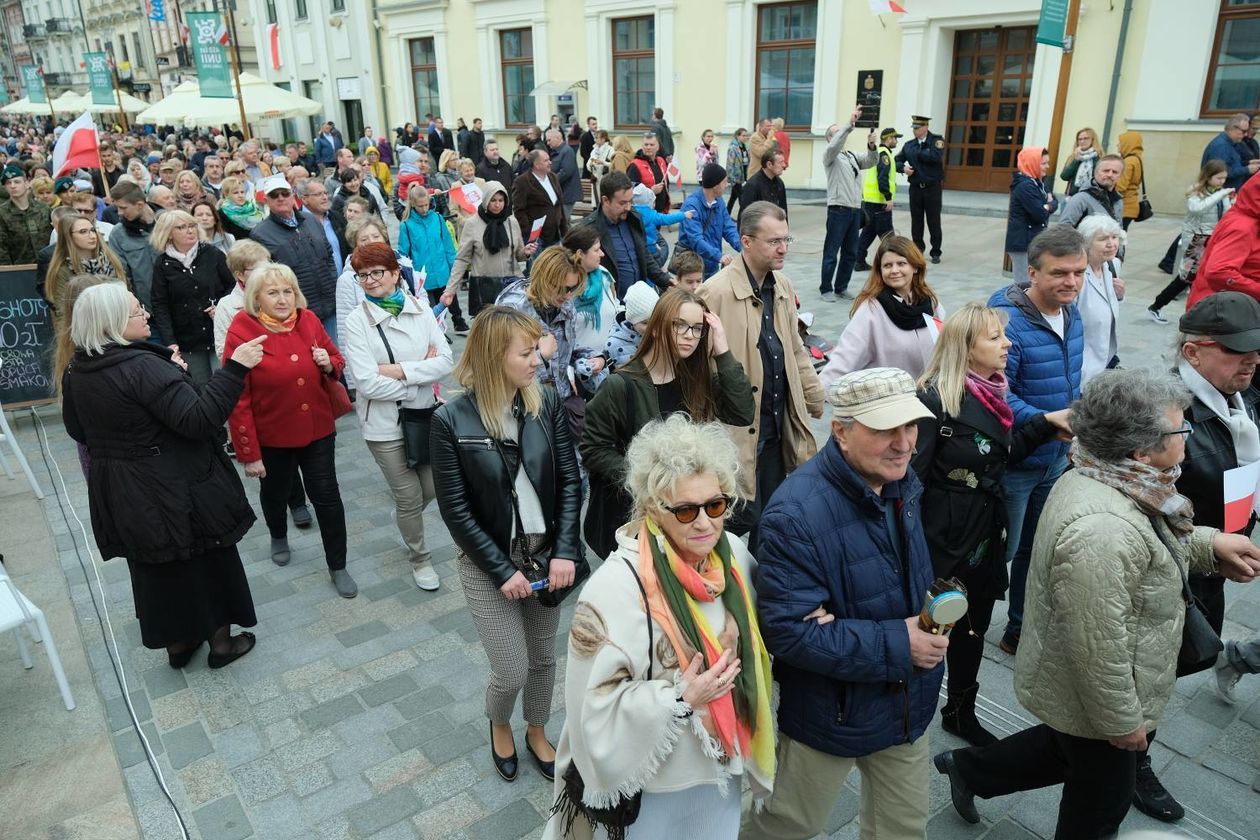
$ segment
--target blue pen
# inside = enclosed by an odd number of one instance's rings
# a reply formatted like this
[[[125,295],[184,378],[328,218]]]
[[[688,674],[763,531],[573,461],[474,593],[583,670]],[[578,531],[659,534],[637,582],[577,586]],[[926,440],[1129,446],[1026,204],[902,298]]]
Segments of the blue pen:
[[[535,592],[545,589],[549,587],[549,578],[544,578],[538,581],[530,583],[531,590]]]

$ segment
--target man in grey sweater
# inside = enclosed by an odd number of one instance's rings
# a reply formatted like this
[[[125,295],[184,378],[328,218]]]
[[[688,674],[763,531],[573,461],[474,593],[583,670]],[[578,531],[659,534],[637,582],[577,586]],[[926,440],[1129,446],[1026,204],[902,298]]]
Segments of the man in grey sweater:
[[[860,157],[842,148],[861,115],[859,106],[852,112],[849,123],[842,129],[834,124],[827,128],[823,164],[827,180],[827,215],[822,260],[820,291],[824,301],[835,302],[838,297],[852,299],[847,289],[858,255],[858,241],[862,218],[862,170],[874,166],[878,160],[875,132],[871,130],[867,138],[867,152]]]
[[[1110,154],[1099,158],[1090,186],[1074,194],[1066,203],[1061,213],[1060,222],[1076,227],[1087,215],[1106,215],[1119,223],[1123,214],[1123,198],[1115,188],[1123,169],[1124,163],[1120,155]]]

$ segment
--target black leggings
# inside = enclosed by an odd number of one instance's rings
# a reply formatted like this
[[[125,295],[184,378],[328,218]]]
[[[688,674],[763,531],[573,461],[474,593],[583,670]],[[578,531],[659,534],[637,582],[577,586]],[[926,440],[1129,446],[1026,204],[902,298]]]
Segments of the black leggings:
[[[1192,275],[1186,279],[1182,279],[1174,277],[1156,297],[1154,301],[1148,309],[1159,310],[1171,302],[1183,292],[1189,288],[1193,282],[1194,276]]]
[[[958,693],[976,683],[985,645],[985,634],[990,624],[996,598],[989,595],[973,595],[969,586],[968,613],[951,631],[946,656],[950,694]]]
[[[347,534],[344,509],[337,482],[335,460],[335,433],[298,448],[262,447],[262,460],[267,474],[260,480],[260,505],[272,539],[283,539],[287,536],[288,516],[288,501],[292,492],[295,473],[300,470],[318,523],[328,568],[334,570],[346,568]]]
[[[727,206],[728,214],[733,212],[733,209],[742,192],[743,183],[732,183],[730,187],[729,197]]]

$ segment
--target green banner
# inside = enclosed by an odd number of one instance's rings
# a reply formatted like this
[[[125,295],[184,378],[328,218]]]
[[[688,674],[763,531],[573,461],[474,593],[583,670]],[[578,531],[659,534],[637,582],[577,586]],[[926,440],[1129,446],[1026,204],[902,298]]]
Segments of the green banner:
[[[8,104],[10,100],[7,85],[0,83],[0,105]]]
[[[1039,22],[1035,38],[1036,42],[1062,48],[1064,46],[1069,0],[1042,0]]]
[[[227,31],[222,22],[219,14],[211,12],[191,12],[185,14],[190,33],[190,44],[198,74],[198,80],[201,96],[209,98],[234,98],[235,94],[232,86],[228,55],[224,47],[227,42]]]
[[[36,65],[21,65],[21,73],[27,98],[31,103],[46,104],[48,100],[39,69]]]
[[[102,52],[85,52],[83,55],[88,75],[90,93],[93,104],[102,105],[117,105],[113,87],[112,71],[109,65],[106,53]]]

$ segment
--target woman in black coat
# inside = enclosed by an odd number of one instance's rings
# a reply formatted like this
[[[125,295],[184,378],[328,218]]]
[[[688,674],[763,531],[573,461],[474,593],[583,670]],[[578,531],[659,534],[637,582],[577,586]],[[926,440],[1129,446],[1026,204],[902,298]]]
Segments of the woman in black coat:
[[[195,219],[183,210],[169,210],[159,216],[150,239],[151,247],[158,253],[153,268],[152,302],[155,325],[160,340],[183,357],[194,384],[203,385],[220,365],[214,351],[213,323],[216,303],[235,287],[235,279],[227,265],[226,257],[220,249],[201,239]]]
[[[206,639],[210,640],[209,666],[218,669],[248,652],[255,645],[252,633],[230,636],[230,625],[254,626],[256,619],[250,591],[236,546],[255,520],[238,476],[216,440],[244,387],[246,373],[262,359],[261,339],[241,346],[199,393],[167,348],[149,342],[148,313],[122,284],[105,283],[85,289],[75,303],[70,334],[77,349],[63,377],[63,420],[70,436],[87,447],[90,457],[88,488],[92,526],[102,558],[126,557],[143,644],[150,649],[166,648],[171,667],[182,668]]]
[[[925,487],[922,505],[924,530],[937,577],[957,577],[968,590],[969,611],[954,629],[947,652],[948,700],[942,712],[942,728],[980,747],[997,739],[976,720],[975,706],[984,640],[995,602],[1003,597],[1008,584],[1005,556],[1006,513],[1001,479],[1009,463],[1017,463],[1056,434],[1070,435],[1066,410],[1041,415],[1013,430],[1013,414],[1006,401],[1005,363],[1011,342],[1006,338],[1001,313],[980,304],[969,302],[948,318],[942,327],[931,360],[920,381],[919,398],[935,417],[920,421],[913,467]]]
[[[434,412],[431,428],[431,464],[441,515],[458,549],[457,565],[466,599],[490,662],[491,676],[486,697],[495,769],[508,782],[517,777],[517,759],[510,721],[522,689],[527,748],[543,775],[553,778],[555,751],[543,730],[550,714],[555,678],[555,638],[559,621],[558,599],[589,573],[579,541],[580,478],[566,413],[555,391],[536,382],[542,328],[536,320],[516,310],[498,305],[482,309],[474,322],[455,374],[466,393]],[[528,578],[523,570],[531,557],[540,566]]]

